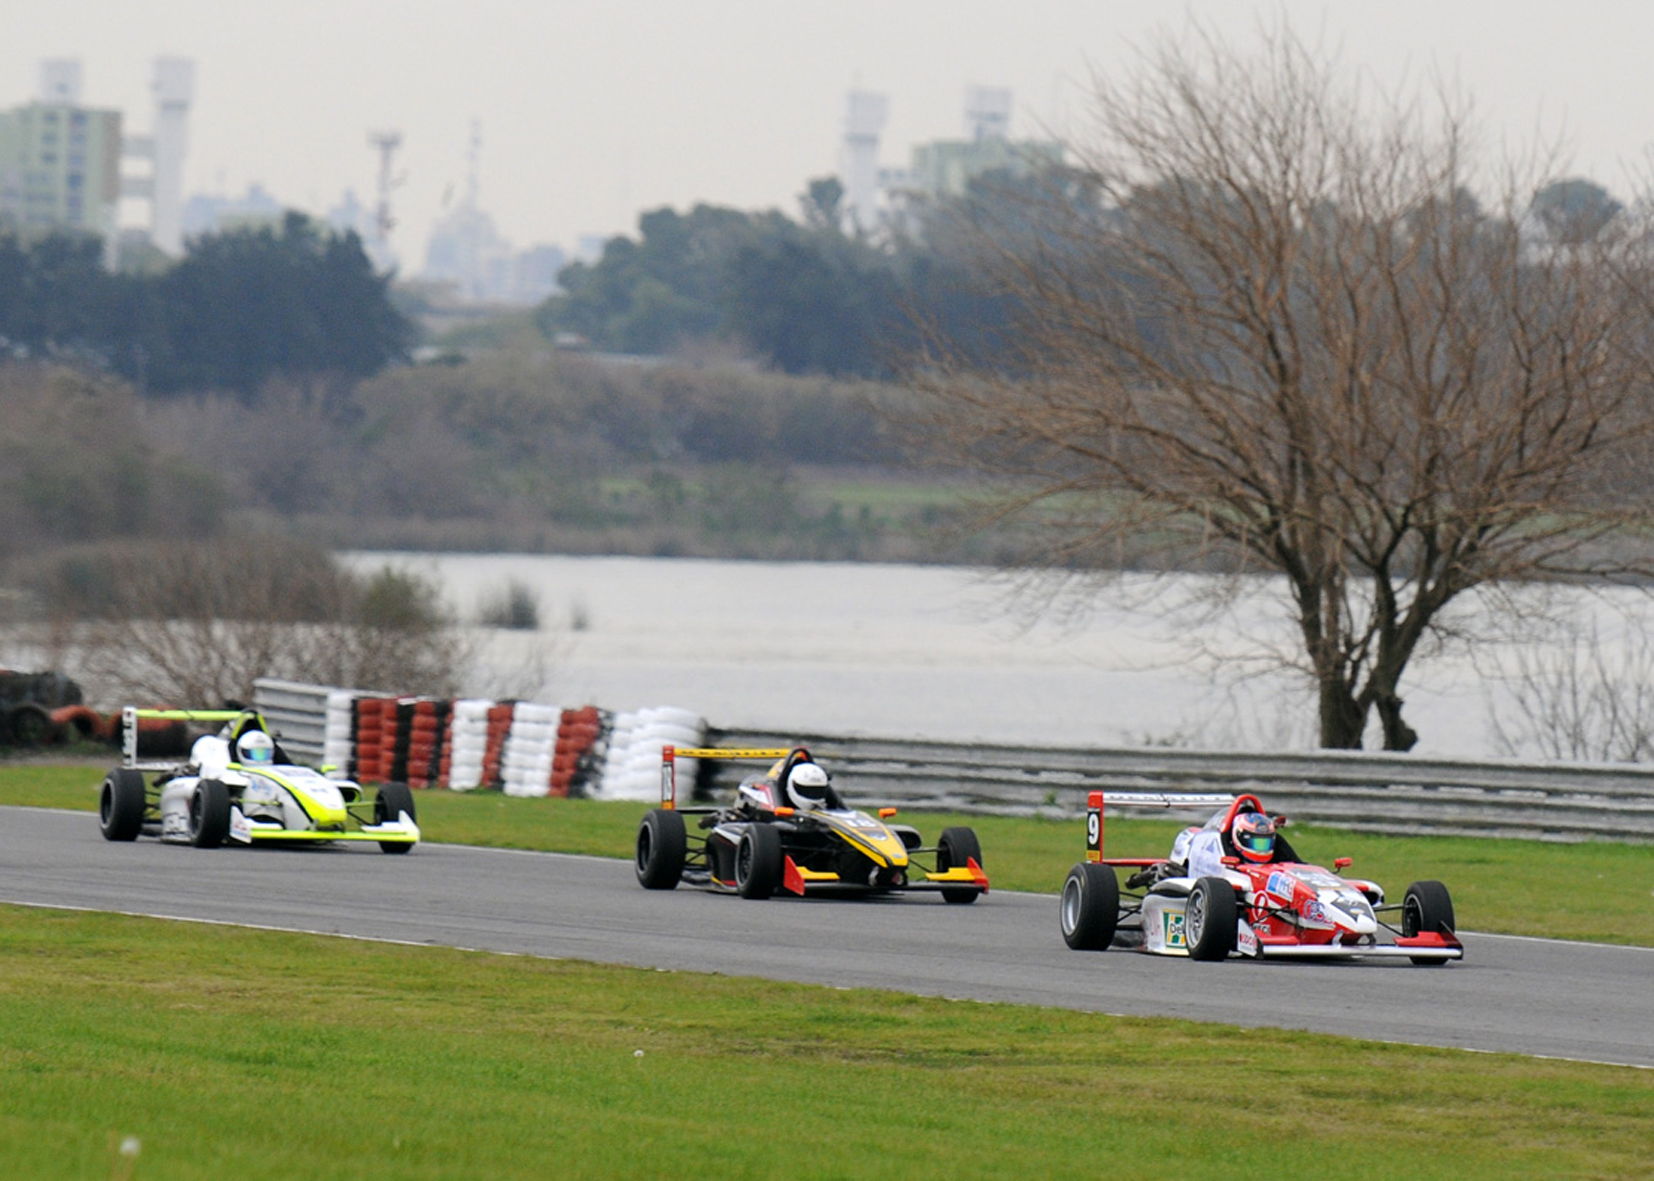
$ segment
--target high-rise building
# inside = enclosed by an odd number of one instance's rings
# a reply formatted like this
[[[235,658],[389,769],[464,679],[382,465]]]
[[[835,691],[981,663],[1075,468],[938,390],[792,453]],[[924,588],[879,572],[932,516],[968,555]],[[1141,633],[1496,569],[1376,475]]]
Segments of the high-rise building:
[[[84,108],[73,102],[42,99],[0,113],[0,227],[24,233],[66,230],[95,234],[113,243],[120,186],[121,114],[116,111]]]
[[[120,111],[83,107],[81,63],[68,58],[42,62],[38,100],[0,113],[0,227],[28,234],[61,230],[97,234],[107,243],[106,258],[113,263],[121,197],[136,197],[149,203],[149,239],[173,256],[182,252],[183,163],[187,147],[187,118],[194,85],[194,64],[182,58],[158,58],[152,88],[155,98],[154,125],[151,135],[126,134]],[[148,174],[122,175],[122,157],[148,160]]]

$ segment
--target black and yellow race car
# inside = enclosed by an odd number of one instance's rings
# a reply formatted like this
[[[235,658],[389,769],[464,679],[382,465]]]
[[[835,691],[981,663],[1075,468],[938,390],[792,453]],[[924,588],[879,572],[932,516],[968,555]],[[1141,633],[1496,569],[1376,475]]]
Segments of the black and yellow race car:
[[[784,891],[799,896],[836,893],[883,894],[919,890],[937,891],[949,903],[970,904],[989,890],[979,841],[970,827],[944,828],[935,846],[926,846],[912,827],[885,823],[897,810],[883,807],[876,816],[847,807],[822,767],[801,747],[782,750],[663,747],[661,806],[650,810],[639,825],[636,846],[636,877],[645,889],[674,889],[680,882],[760,900]],[[676,785],[677,759],[774,760],[768,770],[742,779],[733,804],[722,807],[678,807]]]

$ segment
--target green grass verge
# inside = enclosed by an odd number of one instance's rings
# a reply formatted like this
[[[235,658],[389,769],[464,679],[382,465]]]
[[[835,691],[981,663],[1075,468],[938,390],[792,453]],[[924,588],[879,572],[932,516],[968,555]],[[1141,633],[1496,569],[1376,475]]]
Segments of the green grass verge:
[[[1654,946],[1654,847],[1604,842],[1577,844],[1468,838],[1382,836],[1309,825],[1292,825],[1291,836],[1301,855],[1329,866],[1336,856],[1353,857],[1350,873],[1376,881],[1397,899],[1411,881],[1435,878],[1447,883],[1460,927],[1469,930]],[[638,822],[648,805],[639,803],[512,798],[496,792],[416,792],[421,828],[427,840],[630,858]],[[913,824],[927,841],[934,841],[944,825],[969,824],[978,831],[991,880],[997,889],[1057,893],[1069,868],[1083,853],[1083,827],[1079,821],[905,813],[899,819]],[[94,810],[103,773],[98,767],[0,766],[0,803]],[[1111,819],[1107,822],[1107,850],[1117,856],[1164,856],[1181,822]]]
[[[383,944],[0,905],[0,1153],[7,1175],[45,1181],[113,1176],[195,1179],[653,1178],[1008,1178],[1106,1176],[1318,1177],[1330,1171],[1371,1179],[1645,1178],[1654,1131],[1654,1072],[1380,1044],[1283,1030],[1220,1031],[1184,1021],[1137,1019]],[[125,1136],[139,1141],[135,1171],[123,1173],[117,1147]]]

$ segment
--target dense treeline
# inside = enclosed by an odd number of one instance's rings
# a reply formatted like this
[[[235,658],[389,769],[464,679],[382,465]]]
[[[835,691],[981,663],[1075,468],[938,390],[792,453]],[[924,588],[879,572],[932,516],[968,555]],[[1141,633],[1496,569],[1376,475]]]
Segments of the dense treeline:
[[[546,335],[575,334],[600,349],[637,354],[667,354],[705,341],[724,341],[780,372],[859,378],[888,378],[927,332],[974,350],[1000,330],[1008,318],[1002,301],[981,286],[974,261],[978,235],[1012,216],[1028,185],[997,174],[980,178],[963,200],[913,208],[903,230],[876,239],[842,232],[838,208],[843,193],[836,180],[815,180],[804,197],[802,223],[774,211],[752,213],[700,204],[684,215],[665,207],[641,215],[637,238],[611,238],[597,262],[572,264],[559,275],[563,291],[541,306],[536,319]]]
[[[231,393],[191,398],[145,398],[119,379],[41,362],[0,361],[0,580],[46,551],[136,537],[169,542],[225,536],[243,531],[296,533],[324,544],[356,548],[419,548],[846,558],[936,558],[943,536],[919,537],[915,526],[935,524],[946,493],[926,493],[920,478],[902,474],[906,454],[885,410],[902,395],[887,387],[765,374],[748,369],[614,364],[577,354],[524,352],[453,365],[398,366],[363,382],[337,387],[273,379],[250,401]]]
[[[185,391],[228,390],[250,397],[271,377],[321,375],[350,379],[368,376],[405,355],[414,338],[413,328],[390,303],[387,276],[376,275],[356,235],[321,231],[301,215],[290,213],[279,228],[243,228],[197,238],[181,261],[155,274],[110,273],[102,267],[102,245],[96,238],[59,235],[27,240],[0,232],[0,349],[12,356],[68,360],[120,375],[145,393],[170,394]]]

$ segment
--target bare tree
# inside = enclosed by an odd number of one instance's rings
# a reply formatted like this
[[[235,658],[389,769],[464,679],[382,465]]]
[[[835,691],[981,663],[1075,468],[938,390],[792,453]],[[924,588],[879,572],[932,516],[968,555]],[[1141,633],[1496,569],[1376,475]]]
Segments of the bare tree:
[[[1609,537],[1635,509],[1619,483],[1649,444],[1651,310],[1645,221],[1627,211],[1562,244],[1523,233],[1540,166],[1477,173],[1463,109],[1441,90],[1406,101],[1374,99],[1280,25],[1250,58],[1207,36],[1151,50],[1135,78],[1096,84],[1094,142],[1008,225],[994,226],[991,273],[1019,317],[1016,332],[992,366],[952,360],[943,345],[914,368],[914,381],[930,398],[936,437],[1000,479],[997,512],[1027,520],[1025,563],[1066,572],[1103,570],[1152,538],[1170,550],[1160,561],[1284,575],[1301,648],[1291,658],[1316,685],[1320,745],[1357,749],[1375,713],[1386,749],[1411,749],[1418,735],[1403,717],[1402,676],[1422,644],[1446,634],[1444,608],[1469,589],[1497,580],[1611,575],[1626,570]]]
[[[467,640],[442,610],[436,589],[415,576],[388,569],[362,579],[342,569],[324,552],[296,542],[259,538],[244,541],[105,550],[78,563],[69,562],[45,646],[101,695],[114,694],[119,701],[204,707],[251,700],[256,678],[270,676],[411,694],[451,695],[471,658]]]
[[[1518,647],[1495,671],[1492,681],[1504,685],[1506,692],[1497,706],[1490,695],[1489,722],[1497,749],[1508,756],[1535,755],[1549,759],[1645,762],[1654,757],[1654,643],[1636,618],[1621,619],[1617,635],[1605,636],[1597,620],[1564,622],[1549,644]]]

